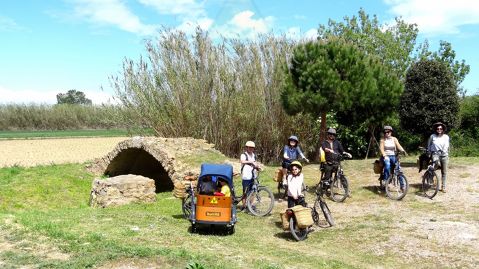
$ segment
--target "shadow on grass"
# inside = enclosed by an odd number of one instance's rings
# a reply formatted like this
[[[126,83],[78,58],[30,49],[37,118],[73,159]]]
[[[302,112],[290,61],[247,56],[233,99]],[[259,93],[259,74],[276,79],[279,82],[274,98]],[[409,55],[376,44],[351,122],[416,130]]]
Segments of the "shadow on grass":
[[[171,216],[175,219],[185,219],[184,215],[182,214],[175,214],[177,215],[173,215]]]
[[[378,185],[370,185],[368,186],[363,186],[362,188],[371,192],[380,196],[384,196],[385,192],[384,194],[384,189],[382,188]]]
[[[188,230],[189,233],[196,233],[200,235],[204,235],[223,236],[227,236],[232,235],[230,228],[220,225],[196,224],[196,229],[197,230],[193,231],[193,226],[190,226]]]

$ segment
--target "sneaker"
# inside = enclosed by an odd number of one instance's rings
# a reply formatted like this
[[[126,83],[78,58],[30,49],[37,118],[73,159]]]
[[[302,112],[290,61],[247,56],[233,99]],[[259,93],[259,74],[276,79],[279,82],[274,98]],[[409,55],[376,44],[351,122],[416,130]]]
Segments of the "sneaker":
[[[446,193],[446,189],[445,188],[441,188],[441,190],[440,191],[444,193]]]

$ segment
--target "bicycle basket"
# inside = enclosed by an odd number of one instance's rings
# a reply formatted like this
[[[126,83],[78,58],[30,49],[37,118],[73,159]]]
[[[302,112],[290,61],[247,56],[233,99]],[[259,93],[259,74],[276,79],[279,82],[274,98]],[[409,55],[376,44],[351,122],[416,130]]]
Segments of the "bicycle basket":
[[[294,210],[293,211],[295,215],[297,223],[299,228],[303,229],[313,225],[314,221],[313,222],[312,216],[311,209],[307,207],[304,207],[300,205],[298,205],[290,209]]]
[[[288,230],[289,228],[289,216],[287,212],[284,212],[280,213],[281,220],[282,222],[282,226],[283,230]]]
[[[384,166],[383,164],[384,163],[379,160],[375,160],[375,162],[373,164],[373,169],[375,174],[381,174]]]

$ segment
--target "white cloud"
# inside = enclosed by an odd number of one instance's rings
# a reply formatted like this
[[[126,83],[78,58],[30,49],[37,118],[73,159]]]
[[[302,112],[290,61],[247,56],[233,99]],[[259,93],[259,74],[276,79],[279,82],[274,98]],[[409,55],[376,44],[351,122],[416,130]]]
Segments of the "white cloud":
[[[317,29],[313,28],[308,30],[309,31],[303,32],[301,31],[300,27],[290,27],[286,32],[286,37],[297,40],[313,40],[317,38]]]
[[[389,0],[384,0],[386,4],[391,5],[390,12],[397,16],[401,16],[406,21],[410,23],[417,23],[421,32],[428,35],[447,34],[454,34],[459,33],[459,27],[463,25],[475,24],[479,24],[479,1],[475,0]]]
[[[272,16],[256,19],[253,18],[254,12],[247,10],[241,12],[234,15],[232,19],[224,25],[220,26],[215,29],[218,33],[226,37],[237,37],[254,38],[257,34],[261,34],[266,33],[271,30],[275,19]]]
[[[191,18],[195,18],[204,17],[206,13],[204,9],[204,2],[198,2],[194,0],[139,0],[140,3],[146,6],[151,6],[155,8],[160,14],[175,15],[180,15]]]
[[[12,103],[19,104],[28,104],[32,103],[41,104],[57,104],[56,95],[60,92],[52,90],[37,89],[15,90],[0,86],[0,96],[3,96],[0,100],[0,104],[8,104]],[[105,92],[99,91],[90,91],[86,90],[88,91],[83,91],[88,99],[91,99],[94,104],[100,104],[115,103],[111,95]]]
[[[132,13],[124,3],[120,0],[75,0],[75,9],[76,15],[86,19],[93,23],[100,24],[114,25],[125,31],[126,31],[142,35],[150,35],[154,33],[157,26],[144,24],[140,20],[136,15]]]
[[[25,29],[19,25],[12,19],[8,17],[2,16],[0,16],[0,32],[4,31],[7,32],[23,30]]]

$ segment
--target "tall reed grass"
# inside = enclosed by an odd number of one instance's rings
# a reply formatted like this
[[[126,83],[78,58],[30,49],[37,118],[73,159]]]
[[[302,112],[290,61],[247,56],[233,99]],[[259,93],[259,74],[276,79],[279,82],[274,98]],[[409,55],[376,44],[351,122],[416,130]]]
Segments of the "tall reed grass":
[[[100,106],[96,105],[91,106],[63,104],[59,105],[33,104],[9,104],[5,105],[0,105],[0,130],[58,130],[81,129],[101,129],[122,128],[126,127],[120,113],[118,106],[108,105],[104,105]]]
[[[146,46],[147,55],[138,61],[124,60],[122,75],[112,77],[112,84],[124,108],[128,110],[130,121],[153,127],[159,136],[174,137],[190,136],[205,139],[215,144],[218,149],[230,156],[239,156],[246,140],[254,140],[257,145],[257,151],[264,162],[276,160],[288,136],[292,134],[298,135],[303,145],[308,145],[305,151],[314,151],[317,145],[317,135],[312,131],[317,122],[309,116],[300,115],[290,116],[285,113],[280,102],[280,93],[282,89],[286,60],[291,52],[294,42],[285,38],[271,35],[263,35],[252,41],[224,38],[217,42],[213,41],[207,33],[199,30],[191,38],[180,31],[162,30],[156,39],[147,41]]]

